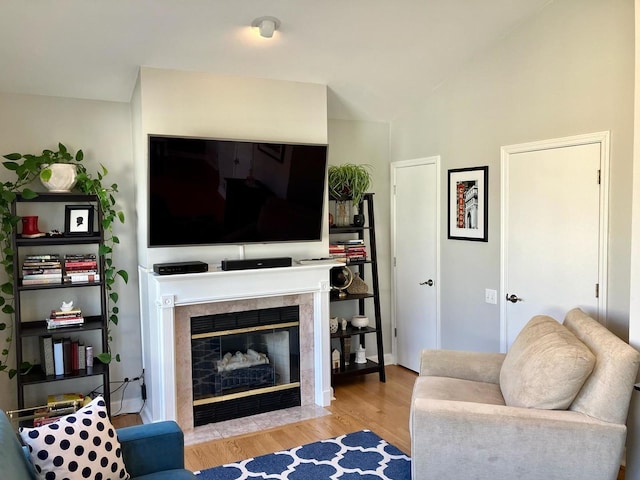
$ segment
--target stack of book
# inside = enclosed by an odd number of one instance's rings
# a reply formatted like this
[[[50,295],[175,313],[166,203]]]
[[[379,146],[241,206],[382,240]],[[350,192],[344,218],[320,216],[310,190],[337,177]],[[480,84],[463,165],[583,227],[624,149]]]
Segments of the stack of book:
[[[37,427],[51,423],[56,421],[63,416],[75,412],[86,403],[84,395],[80,393],[66,393],[68,394],[50,395],[48,397],[47,406],[39,409],[35,412],[34,427]]]
[[[41,254],[39,255],[29,255],[25,256],[22,266],[22,285],[57,284],[62,283],[62,270],[60,258],[59,254]]]
[[[53,329],[70,326],[76,326],[84,324],[84,319],[80,308],[74,308],[69,310],[52,310],[48,318],[46,319],[48,328]]]
[[[350,239],[352,240],[336,241],[329,245],[329,253],[330,257],[348,264],[354,262],[363,261],[367,261],[367,254],[366,247],[363,239]]]
[[[64,283],[77,283],[96,282],[100,280],[98,270],[98,266],[96,256],[95,254],[66,254],[64,262]]]

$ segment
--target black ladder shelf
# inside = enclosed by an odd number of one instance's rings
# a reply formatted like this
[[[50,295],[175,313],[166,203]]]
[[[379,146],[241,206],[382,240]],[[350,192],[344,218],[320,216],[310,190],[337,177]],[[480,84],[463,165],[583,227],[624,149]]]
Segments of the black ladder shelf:
[[[377,351],[377,362],[367,358],[366,363],[355,364],[355,353],[349,352],[349,360],[347,365],[344,355],[340,354],[340,367],[332,370],[332,383],[339,378],[374,373],[378,373],[380,382],[385,382],[385,372],[378,272],[373,199],[373,193],[366,193],[359,207],[359,212],[365,212],[365,223],[362,227],[353,225],[344,227],[331,226],[329,231],[330,237],[341,236],[351,236],[368,242],[368,256],[366,260],[347,262],[347,267],[359,276],[365,282],[370,278],[371,285],[367,293],[348,293],[342,298],[333,290],[330,299],[330,303],[350,301],[358,301],[358,315],[368,315],[371,321],[371,306],[376,320],[367,327],[357,328],[348,323],[347,330],[342,330],[340,325],[337,332],[331,334],[331,339],[338,340],[341,352],[345,352],[345,348],[350,342],[346,340],[356,336],[358,340],[357,344],[366,347],[366,337],[375,336]],[[370,269],[370,277],[367,274]]]

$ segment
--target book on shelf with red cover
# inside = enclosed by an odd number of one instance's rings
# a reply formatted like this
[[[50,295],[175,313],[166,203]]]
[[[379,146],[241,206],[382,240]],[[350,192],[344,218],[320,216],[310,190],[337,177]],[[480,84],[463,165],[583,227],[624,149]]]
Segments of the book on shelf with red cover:
[[[77,339],[73,339],[71,342],[71,364],[72,372],[78,372],[79,368],[78,347],[79,343]]]

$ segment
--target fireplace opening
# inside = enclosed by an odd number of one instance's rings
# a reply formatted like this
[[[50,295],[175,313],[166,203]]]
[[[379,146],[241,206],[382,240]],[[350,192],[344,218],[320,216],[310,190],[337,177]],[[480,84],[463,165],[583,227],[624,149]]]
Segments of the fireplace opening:
[[[300,374],[299,305],[239,312],[191,317],[191,335],[194,426],[198,426],[301,405]]]

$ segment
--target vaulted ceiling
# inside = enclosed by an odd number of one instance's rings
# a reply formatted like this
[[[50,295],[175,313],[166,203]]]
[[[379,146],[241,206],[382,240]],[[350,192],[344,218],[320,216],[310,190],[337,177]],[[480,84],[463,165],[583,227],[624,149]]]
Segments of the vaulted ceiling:
[[[536,14],[553,0],[0,0],[0,92],[35,94],[126,102],[130,100],[139,66],[144,66],[325,84],[329,86],[329,115],[333,118],[387,121],[444,82],[475,55],[496,42],[508,39],[508,35],[529,17]],[[250,25],[255,18],[266,15],[278,17],[282,25],[271,40],[259,37]]]

